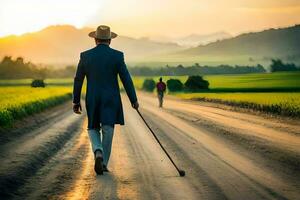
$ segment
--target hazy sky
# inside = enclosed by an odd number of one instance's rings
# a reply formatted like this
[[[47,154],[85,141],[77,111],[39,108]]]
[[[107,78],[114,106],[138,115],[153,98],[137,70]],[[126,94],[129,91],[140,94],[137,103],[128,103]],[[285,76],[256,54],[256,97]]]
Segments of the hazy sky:
[[[243,32],[260,30],[273,27],[289,26],[300,22],[300,0],[0,0],[0,36],[11,34],[20,34],[41,29],[49,25],[62,24],[70,24],[80,28],[85,26],[94,27],[99,24],[107,24],[111,26],[113,30],[122,35],[137,37],[147,36],[148,37],[156,37],[160,36],[175,37],[187,35],[194,33],[201,34],[205,34],[220,31],[225,31],[233,34],[237,34]]]

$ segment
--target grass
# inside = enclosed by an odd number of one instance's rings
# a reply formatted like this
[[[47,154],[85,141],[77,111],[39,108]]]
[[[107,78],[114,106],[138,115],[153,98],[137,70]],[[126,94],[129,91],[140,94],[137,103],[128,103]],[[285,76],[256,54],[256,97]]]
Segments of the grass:
[[[11,126],[15,120],[20,119],[24,117],[41,111],[47,108],[52,107],[61,103],[67,100],[71,99],[71,87],[55,86],[51,86],[44,88],[32,88],[28,86],[2,86],[0,89],[0,126],[4,127],[7,126]]]
[[[245,108],[248,108],[260,111],[295,117],[296,116],[300,116],[300,93],[278,93],[273,93],[174,93],[174,95],[183,99],[191,99],[204,101],[221,103]]]

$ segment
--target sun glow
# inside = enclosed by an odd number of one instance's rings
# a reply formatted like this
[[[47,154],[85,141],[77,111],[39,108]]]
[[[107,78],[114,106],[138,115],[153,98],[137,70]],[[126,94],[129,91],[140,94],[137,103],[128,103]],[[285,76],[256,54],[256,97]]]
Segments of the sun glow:
[[[70,24],[75,26],[79,28],[83,27],[90,19],[94,17],[97,11],[102,4],[101,1],[92,0],[90,3],[84,3],[84,0],[70,1],[62,1],[54,0],[50,1],[30,0],[22,1],[24,0],[1,0],[0,13],[0,21],[1,27],[0,32],[0,36],[11,34],[19,35],[27,32],[31,32],[39,30],[50,25],[65,24]]]
[[[22,34],[39,30],[50,25],[68,24],[80,28],[84,26],[95,27],[100,24],[108,24],[117,32],[123,35],[135,37],[159,37],[166,36],[170,37],[170,31],[173,37],[184,36],[191,34],[208,34],[213,32],[224,31],[233,34],[238,34],[242,32],[256,31],[273,27],[288,26],[300,23],[300,0],[287,0],[283,1],[265,0],[264,1],[256,0],[164,0],[64,0],[0,0],[0,37],[11,34]]]

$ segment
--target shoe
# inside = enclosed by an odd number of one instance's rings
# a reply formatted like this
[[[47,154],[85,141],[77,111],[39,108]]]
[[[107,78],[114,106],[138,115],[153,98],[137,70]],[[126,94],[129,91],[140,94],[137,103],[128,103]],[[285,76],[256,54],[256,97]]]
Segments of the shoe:
[[[103,171],[105,172],[109,172],[109,171],[106,165],[103,165]]]
[[[102,152],[100,150],[96,150],[95,153],[95,163],[94,168],[95,172],[99,175],[102,175],[103,173],[103,159]]]

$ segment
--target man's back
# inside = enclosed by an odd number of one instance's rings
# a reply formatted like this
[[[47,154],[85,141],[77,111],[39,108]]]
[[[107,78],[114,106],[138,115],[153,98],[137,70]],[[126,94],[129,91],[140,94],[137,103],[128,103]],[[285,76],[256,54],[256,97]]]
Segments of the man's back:
[[[137,101],[135,90],[131,78],[124,61],[124,56],[122,52],[115,50],[104,44],[100,44],[95,47],[82,53],[81,54],[75,78],[73,95],[74,93],[74,102],[80,102],[80,92],[85,75],[87,78],[86,105],[89,122],[89,128],[98,128],[100,124],[124,124],[124,119],[119,87],[118,80],[118,75],[119,75],[124,87],[132,104]]]
[[[112,90],[116,92],[120,91],[119,90],[118,83],[118,74],[120,65],[122,64],[123,54],[122,52],[115,50],[104,44],[100,44],[94,48],[84,52],[81,55],[82,62],[84,62],[84,69],[86,74],[88,86],[88,90],[90,90],[93,92],[97,92],[97,94],[107,90]]]

